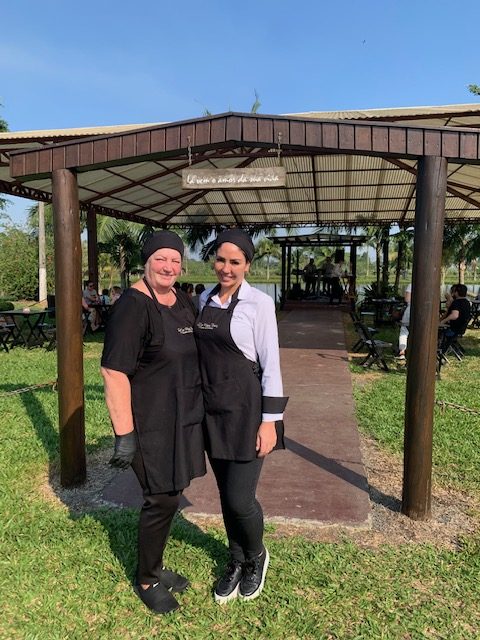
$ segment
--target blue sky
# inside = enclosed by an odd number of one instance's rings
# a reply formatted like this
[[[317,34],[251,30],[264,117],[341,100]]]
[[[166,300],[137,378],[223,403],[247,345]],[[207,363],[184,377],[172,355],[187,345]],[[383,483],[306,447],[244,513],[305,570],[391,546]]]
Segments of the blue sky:
[[[347,0],[326,3],[318,0],[244,0],[236,3],[217,0],[171,2],[167,0],[141,0],[137,2],[90,0],[74,3],[57,0],[18,0],[2,5],[2,34],[0,45],[0,113],[12,131],[132,123],[171,121],[200,116],[206,107],[214,114],[230,110],[249,111],[257,89],[261,104],[260,113],[273,114],[310,111],[453,104],[480,101],[466,90],[469,83],[480,83],[478,23],[480,18],[480,1],[464,0],[456,3],[440,0]],[[9,198],[13,203],[7,213],[22,223],[27,201]]]

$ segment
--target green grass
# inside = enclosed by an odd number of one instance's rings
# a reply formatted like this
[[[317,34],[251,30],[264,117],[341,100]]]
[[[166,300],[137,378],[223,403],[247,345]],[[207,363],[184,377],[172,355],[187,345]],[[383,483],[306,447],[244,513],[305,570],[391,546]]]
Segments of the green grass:
[[[434,481],[444,486],[473,492],[480,497],[480,390],[480,331],[469,330],[463,340],[466,356],[460,364],[452,355],[448,365],[442,368],[441,380],[436,381],[435,399],[477,411],[479,415],[447,407],[436,406],[434,414],[433,441],[433,467]],[[361,380],[366,371],[357,366],[352,366],[352,371],[359,378],[354,392],[360,430],[372,437],[383,447],[398,454],[403,451],[406,369],[396,370],[393,363],[393,370],[388,374],[380,373],[366,383]],[[386,327],[378,333],[378,338],[396,344],[399,330]]]
[[[183,639],[249,638],[296,639],[471,639],[480,637],[480,538],[467,538],[456,552],[418,544],[365,549],[346,539],[338,543],[316,543],[298,536],[285,538],[276,534],[275,527],[268,524],[266,538],[273,559],[262,598],[250,603],[234,602],[220,608],[212,600],[212,587],[226,557],[224,532],[215,528],[202,529],[178,515],[168,547],[166,562],[190,577],[193,587],[180,597],[181,610],[164,618],[151,615],[132,593],[131,584],[135,569],[137,513],[133,510],[100,509],[79,515],[71,512],[65,505],[47,499],[39,488],[50,468],[58,466],[57,394],[48,387],[18,395],[0,398],[0,569],[0,638],[29,640],[142,638]],[[448,411],[436,417],[436,465],[450,465],[448,474],[436,474],[436,481],[478,491],[478,429],[466,414],[452,419]],[[361,427],[391,451],[400,451],[402,434],[402,374],[380,375],[356,391]],[[92,451],[111,444],[111,436],[98,368],[101,345],[97,335],[85,344],[86,412],[87,447]],[[56,353],[16,348],[8,354],[0,353],[0,392],[55,379]],[[450,402],[470,397],[464,377],[467,371],[473,388],[479,382],[475,356],[458,366],[450,364],[438,389]],[[380,403],[380,415],[371,409],[374,403]],[[480,403],[476,394],[469,402]]]

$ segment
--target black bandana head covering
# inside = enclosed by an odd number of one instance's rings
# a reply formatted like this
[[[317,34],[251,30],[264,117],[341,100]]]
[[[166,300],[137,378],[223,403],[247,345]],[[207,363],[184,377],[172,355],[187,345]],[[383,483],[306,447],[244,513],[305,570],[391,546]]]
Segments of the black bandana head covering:
[[[177,250],[183,259],[184,251],[184,245],[180,237],[174,232],[166,230],[162,230],[154,234],[147,239],[144,244],[141,253],[143,264],[146,264],[150,256],[159,249],[166,248]]]
[[[220,233],[215,240],[215,250],[222,244],[226,242],[234,244],[240,248],[244,253],[248,262],[252,262],[254,256],[255,250],[253,243],[249,235],[243,230],[235,228],[236,229],[228,229]]]

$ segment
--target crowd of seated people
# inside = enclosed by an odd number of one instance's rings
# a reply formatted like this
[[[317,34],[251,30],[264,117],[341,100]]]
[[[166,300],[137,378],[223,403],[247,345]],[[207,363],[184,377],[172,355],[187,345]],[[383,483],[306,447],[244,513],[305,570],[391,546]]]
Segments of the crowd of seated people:
[[[447,353],[451,345],[455,343],[457,339],[464,334],[471,317],[471,304],[467,297],[467,286],[459,283],[452,286],[446,296],[446,310],[440,315],[439,322],[440,333],[439,344],[439,349],[442,354]],[[408,285],[405,292],[405,298],[406,306],[400,321],[400,332],[399,336],[397,361],[404,361],[406,356],[410,319],[411,285]]]
[[[105,316],[97,305],[100,305],[107,309],[113,305],[122,294],[122,289],[118,286],[113,286],[110,290],[106,288],[102,289],[102,295],[98,294],[92,281],[85,281],[82,296],[82,309],[85,323],[87,323],[92,332],[97,331],[104,323]]]

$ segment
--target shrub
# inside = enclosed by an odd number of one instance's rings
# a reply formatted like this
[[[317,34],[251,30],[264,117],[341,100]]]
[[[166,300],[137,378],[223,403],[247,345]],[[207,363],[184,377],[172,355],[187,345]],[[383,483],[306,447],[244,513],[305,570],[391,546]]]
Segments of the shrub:
[[[9,301],[1,300],[0,301],[0,312],[13,311],[14,309],[15,308],[13,303]]]

